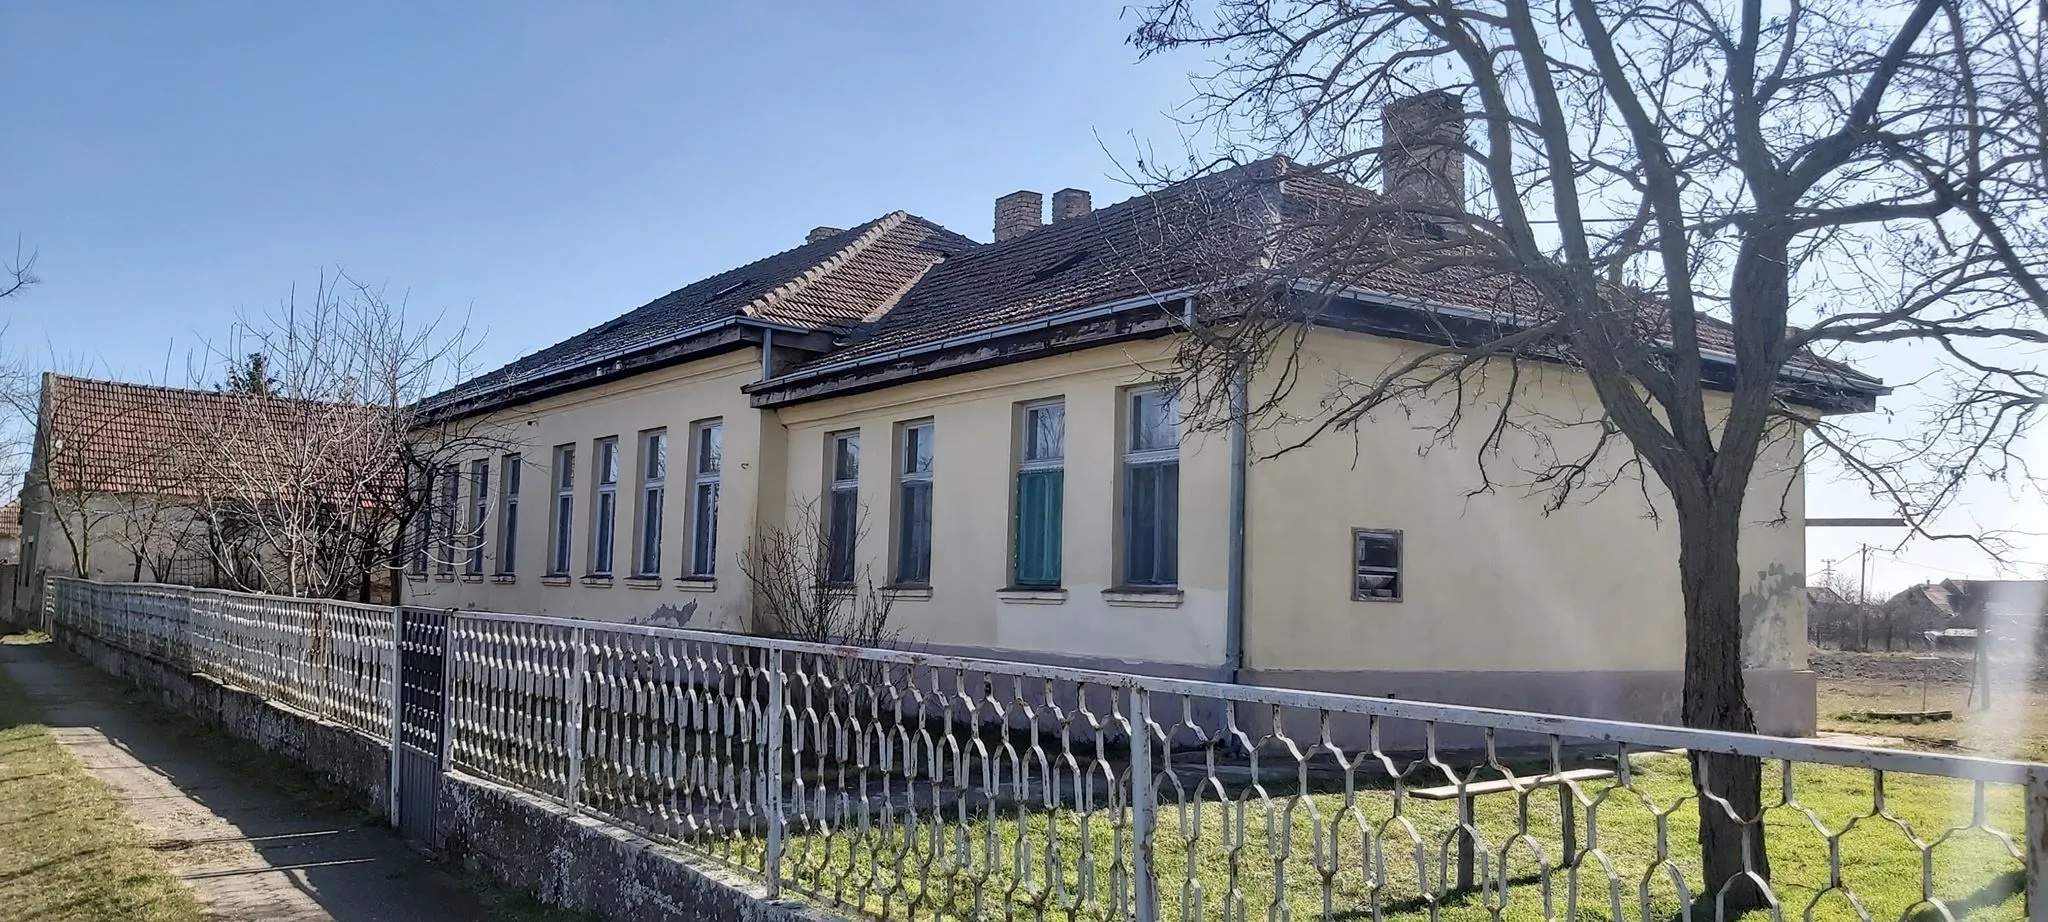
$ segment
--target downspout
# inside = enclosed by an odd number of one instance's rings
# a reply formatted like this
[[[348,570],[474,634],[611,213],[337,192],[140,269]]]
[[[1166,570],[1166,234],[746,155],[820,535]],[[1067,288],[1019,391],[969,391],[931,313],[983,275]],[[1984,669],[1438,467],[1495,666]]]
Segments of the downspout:
[[[1229,512],[1226,602],[1225,681],[1238,684],[1243,664],[1243,655],[1246,563],[1247,445],[1248,387],[1244,370],[1241,366],[1233,375],[1230,398],[1231,414],[1229,433]]]

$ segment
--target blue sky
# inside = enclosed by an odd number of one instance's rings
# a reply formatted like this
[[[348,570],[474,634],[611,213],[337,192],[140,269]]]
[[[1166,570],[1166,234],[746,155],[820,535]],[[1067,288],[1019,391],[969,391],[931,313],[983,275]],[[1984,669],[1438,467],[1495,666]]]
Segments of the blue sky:
[[[0,116],[0,236],[38,249],[43,286],[12,306],[5,346],[93,374],[185,384],[186,353],[224,334],[238,309],[260,312],[333,265],[407,296],[412,310],[467,312],[486,337],[478,364],[491,367],[602,321],[689,281],[797,244],[812,225],[848,226],[900,207],[987,240],[994,197],[1016,189],[1090,188],[1101,205],[1129,195],[1117,176],[1143,143],[1176,160],[1186,148],[1170,112],[1190,95],[1190,58],[1136,62],[1118,2],[672,4],[411,3],[15,4],[0,8],[0,85],[10,89]],[[1880,585],[1946,574],[1994,576],[1988,561],[1960,546],[1920,545],[1872,556]],[[1812,515],[1883,514],[1861,491],[1814,479],[1807,504]],[[1882,531],[1814,533],[1809,569],[1895,537]],[[2036,523],[1994,487],[1965,512],[1991,525]]]
[[[21,309],[9,334],[121,376],[161,375],[167,344],[218,336],[237,306],[262,309],[327,265],[410,292],[413,307],[467,309],[487,332],[486,363],[532,350],[694,279],[799,243],[812,225],[848,226],[900,207],[986,240],[994,197],[1015,189],[1093,188],[1102,202],[1123,198],[1102,142],[1129,153],[1133,132],[1179,144],[1164,112],[1188,95],[1184,66],[1136,63],[1116,3],[1000,4],[591,4],[12,4],[0,16],[0,80],[11,89],[0,156],[0,235],[22,234],[40,253],[44,287]]]

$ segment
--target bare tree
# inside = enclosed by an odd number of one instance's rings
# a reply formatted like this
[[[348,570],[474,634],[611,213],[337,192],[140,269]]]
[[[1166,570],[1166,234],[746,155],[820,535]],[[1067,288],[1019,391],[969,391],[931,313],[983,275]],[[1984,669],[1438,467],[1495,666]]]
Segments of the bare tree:
[[[750,537],[740,557],[740,566],[751,587],[754,601],[754,632],[810,642],[878,646],[894,641],[895,631],[889,624],[891,600],[866,563],[852,565],[842,579],[833,578],[833,559],[852,560],[852,548],[835,548],[832,524],[815,500],[796,503],[788,525],[761,529]],[[852,543],[857,546],[867,527],[864,509],[857,518]]]
[[[434,477],[468,454],[494,450],[502,444],[496,425],[484,420],[426,423],[418,401],[461,378],[475,344],[466,327],[444,315],[421,321],[378,288],[337,273],[321,277],[305,300],[295,291],[278,309],[261,316],[244,316],[227,342],[209,352],[218,369],[196,369],[195,377],[237,382],[237,391],[250,392],[226,437],[193,447],[204,509],[226,572],[256,575],[250,588],[307,596],[355,595],[369,601],[414,554],[436,554],[452,560],[474,551],[481,536],[448,531],[432,546],[409,547],[406,538],[436,498]]]
[[[1217,293],[1179,363],[1199,401],[1226,418],[1274,412],[1299,377],[1298,344],[1337,292],[1386,292],[1396,272],[1438,291],[1463,290],[1466,311],[1423,308],[1413,336],[1438,344],[1322,396],[1306,437],[1358,427],[1377,410],[1466,393],[1487,380],[1506,384],[1482,411],[1453,410],[1445,429],[1471,426],[1483,459],[1540,421],[1516,412],[1517,377],[1528,361],[1567,365],[1585,373],[1600,403],[1585,419],[1560,421],[1593,434],[1522,481],[1554,504],[1648,470],[1676,517],[1686,642],[1682,718],[1689,726],[1751,733],[1756,723],[1744,695],[1738,535],[1759,454],[1773,439],[1800,437],[1834,455],[1926,535],[1967,479],[2029,476],[2011,449],[2042,408],[2043,374],[2018,344],[2048,343],[2048,41],[2034,0],[1919,0],[1891,9],[1845,0],[1671,4],[1642,0],[1237,0],[1154,0],[1140,9],[1133,41],[1143,54],[1207,48],[1217,65],[1203,80],[1195,115],[1231,146],[1288,153],[1319,172],[1392,193],[1338,198],[1330,207],[1268,210],[1256,259],[1211,276]],[[1731,911],[1760,905],[1767,876],[1756,759],[1693,753],[1707,888]],[[1845,344],[1906,343],[1940,368],[1915,385],[1917,426],[1867,430],[1820,418],[1801,405],[1851,387],[1854,376],[1820,357]],[[1479,194],[1467,196],[1464,165],[1477,167]]]

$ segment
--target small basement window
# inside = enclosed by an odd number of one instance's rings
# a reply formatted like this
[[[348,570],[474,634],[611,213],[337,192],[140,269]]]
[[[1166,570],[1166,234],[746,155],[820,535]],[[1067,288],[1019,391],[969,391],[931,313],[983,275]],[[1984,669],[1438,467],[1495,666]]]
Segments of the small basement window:
[[[1367,601],[1398,601],[1402,600],[1403,584],[1401,573],[1402,532],[1398,530],[1358,528],[1353,530],[1354,600]]]

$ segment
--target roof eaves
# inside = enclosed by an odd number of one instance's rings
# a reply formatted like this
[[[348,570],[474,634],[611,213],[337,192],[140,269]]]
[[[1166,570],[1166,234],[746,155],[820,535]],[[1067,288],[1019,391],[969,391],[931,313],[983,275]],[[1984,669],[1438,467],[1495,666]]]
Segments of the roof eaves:
[[[747,393],[766,392],[837,373],[973,344],[979,342],[1086,320],[1135,308],[1153,307],[1196,294],[1198,289],[1191,287],[1137,296],[1061,312],[1036,319],[1013,322],[932,341],[838,360],[829,360],[796,369],[786,374],[744,386]]]
[[[1297,281],[1291,286],[1298,290],[1340,296],[1400,307],[1480,320],[1500,320],[1504,315],[1479,309],[1423,300],[1352,286],[1319,286],[1307,281]],[[1841,374],[1830,374],[1810,369],[1787,367],[1781,369],[1780,375],[1837,387],[1854,388],[1859,392],[1880,396],[1893,392],[1879,379],[1862,373],[1839,363],[1833,363],[1841,368]],[[1701,357],[1733,367],[1737,359],[1733,354],[1704,348],[1700,350]],[[1657,344],[1669,348],[1672,343],[1661,341]]]

